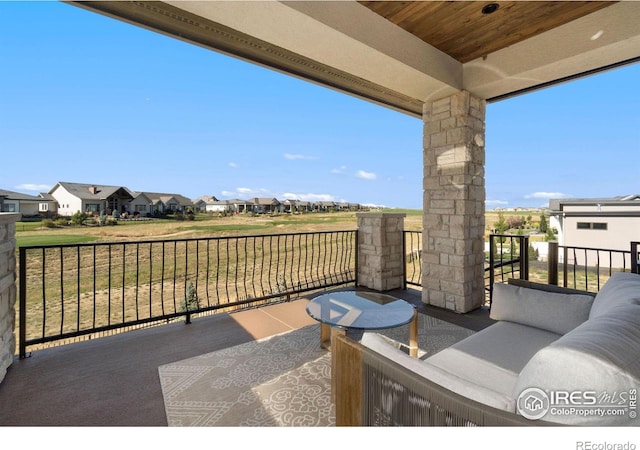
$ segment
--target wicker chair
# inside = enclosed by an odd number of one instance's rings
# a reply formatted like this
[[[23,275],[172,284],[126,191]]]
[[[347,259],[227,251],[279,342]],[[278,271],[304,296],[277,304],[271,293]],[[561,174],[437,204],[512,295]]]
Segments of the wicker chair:
[[[487,406],[462,396],[424,378],[351,339],[343,333],[337,333],[332,336],[332,379],[333,397],[336,408],[336,426],[532,426],[551,425],[547,422],[530,420],[518,415]]]

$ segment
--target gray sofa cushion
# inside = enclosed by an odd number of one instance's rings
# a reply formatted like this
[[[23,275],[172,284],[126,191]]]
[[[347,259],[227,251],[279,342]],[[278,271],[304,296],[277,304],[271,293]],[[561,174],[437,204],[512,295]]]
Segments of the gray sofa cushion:
[[[638,347],[640,340],[640,305],[620,304],[606,313],[591,319],[538,352],[521,371],[512,396],[516,398],[527,388],[538,388],[548,392],[554,391],[577,392],[591,391],[598,395],[625,395],[628,400],[631,389],[640,389],[640,358],[638,358]],[[555,415],[547,414],[542,420],[575,425],[640,425],[640,421],[629,416],[607,416]]]
[[[435,383],[458,394],[483,404],[506,411],[515,412],[515,401],[512,397],[467,380],[425,361],[410,356],[388,342],[385,338],[374,332],[365,332],[361,340],[361,344],[375,351],[379,354],[401,365],[426,379]]]
[[[611,309],[621,304],[640,304],[640,275],[626,272],[620,272],[612,275],[602,287],[599,291],[594,300],[589,318],[593,318],[606,313]]]
[[[530,359],[534,355],[542,348],[559,339],[560,335],[544,330],[506,321],[497,323],[427,358],[426,361],[471,382],[499,392],[507,396],[511,396],[518,376],[520,372]],[[517,341],[518,346],[512,345]]]
[[[493,294],[490,317],[495,320],[503,320],[539,328],[563,335],[567,333],[588,319],[594,298],[589,295],[553,293],[498,283],[493,285]]]

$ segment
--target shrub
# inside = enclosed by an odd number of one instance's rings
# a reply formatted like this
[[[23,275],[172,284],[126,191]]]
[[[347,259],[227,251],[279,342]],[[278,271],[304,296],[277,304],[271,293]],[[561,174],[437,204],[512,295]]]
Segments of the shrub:
[[[41,227],[50,228],[55,228],[56,226],[53,220],[49,219],[44,219],[41,224],[43,226]]]
[[[85,213],[80,211],[78,211],[72,215],[71,220],[72,223],[78,225],[82,225],[86,219],[87,217]]]

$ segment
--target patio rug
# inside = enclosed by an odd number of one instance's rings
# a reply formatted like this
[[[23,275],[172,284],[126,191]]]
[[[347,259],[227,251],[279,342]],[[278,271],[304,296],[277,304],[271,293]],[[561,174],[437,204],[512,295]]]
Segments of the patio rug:
[[[335,422],[334,408],[331,403],[330,354],[319,346],[319,325],[312,325],[297,330],[161,366],[159,372],[168,422],[168,426],[269,426],[292,427],[333,426]],[[472,331],[421,314],[419,322],[419,356],[430,355],[472,334]],[[408,342],[408,326],[381,331],[394,344],[401,347]]]

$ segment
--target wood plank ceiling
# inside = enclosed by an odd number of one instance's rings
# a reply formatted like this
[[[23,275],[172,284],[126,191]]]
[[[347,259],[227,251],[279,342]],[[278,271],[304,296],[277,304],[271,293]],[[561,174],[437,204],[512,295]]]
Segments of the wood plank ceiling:
[[[462,63],[468,62],[524,40],[616,3],[604,1],[501,1],[497,2],[481,1],[360,1],[359,3]],[[491,4],[498,6],[493,13],[485,14],[482,9]]]

